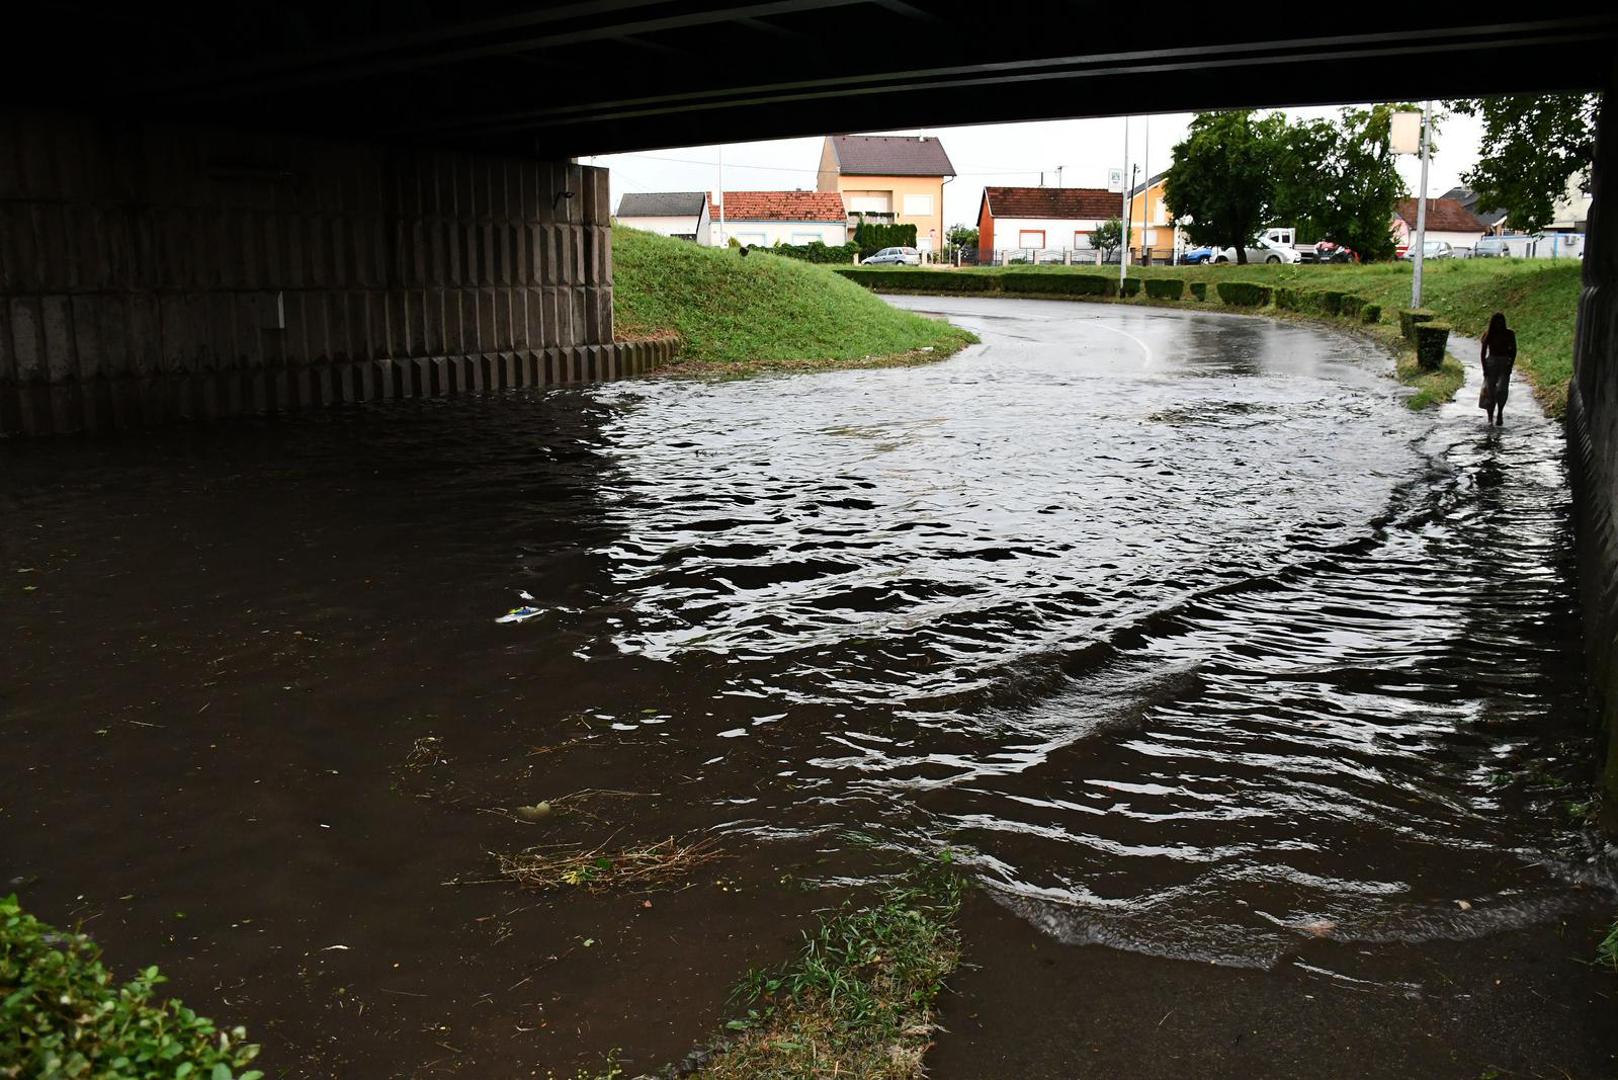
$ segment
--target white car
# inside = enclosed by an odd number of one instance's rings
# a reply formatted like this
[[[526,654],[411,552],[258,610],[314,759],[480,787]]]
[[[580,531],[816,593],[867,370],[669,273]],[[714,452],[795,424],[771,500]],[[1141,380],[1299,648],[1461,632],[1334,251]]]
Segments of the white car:
[[[1294,248],[1280,243],[1268,237],[1256,239],[1250,246],[1245,248],[1246,263],[1282,263],[1295,264],[1301,261],[1301,256]],[[1208,261],[1219,264],[1233,263],[1237,261],[1236,248],[1218,249]]]

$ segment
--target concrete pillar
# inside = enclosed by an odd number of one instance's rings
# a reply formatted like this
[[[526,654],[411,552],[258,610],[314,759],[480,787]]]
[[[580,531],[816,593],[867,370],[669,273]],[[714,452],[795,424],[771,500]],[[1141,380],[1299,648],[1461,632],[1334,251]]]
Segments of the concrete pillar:
[[[1618,832],[1618,73],[1615,69],[1600,112],[1595,170],[1575,346],[1575,369],[1569,395],[1568,433],[1577,511],[1576,528],[1585,635],[1605,735],[1604,810],[1608,827]]]
[[[591,348],[612,350],[610,223],[606,171],[572,164],[158,124],[135,124],[33,110],[0,109],[0,434],[47,434],[107,423],[127,425],[364,400],[527,386],[555,375],[547,350],[566,349],[574,379]]]

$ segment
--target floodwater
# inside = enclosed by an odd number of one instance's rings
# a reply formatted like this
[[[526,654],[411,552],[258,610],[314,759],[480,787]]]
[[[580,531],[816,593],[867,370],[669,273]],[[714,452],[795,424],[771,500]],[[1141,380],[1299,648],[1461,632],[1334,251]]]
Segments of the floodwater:
[[[285,1075],[545,1075],[621,1052],[634,1071],[676,1060],[723,1021],[727,987],[751,965],[785,958],[807,914],[904,861],[949,849],[985,889],[965,927],[1011,917],[1070,959],[1100,955],[1159,974],[1169,1002],[1184,964],[1253,974],[1288,999],[1349,992],[1386,1005],[1364,1023],[1395,1024],[1421,996],[1471,996],[1388,960],[1406,948],[1467,952],[1542,931],[1577,956],[1615,903],[1613,868],[1571,811],[1595,760],[1579,650],[1562,439],[1519,387],[1506,428],[1489,432],[1465,398],[1433,416],[1409,413],[1378,349],[1332,332],[1238,317],[1026,301],[897,300],[973,327],[985,343],[938,365],[719,381],[654,380],[99,439],[0,446],[0,872],[43,917],[96,932],[115,966],[160,963],[189,1003],[250,1029]],[[619,844],[708,837],[726,856],[677,889],[634,895],[540,894],[496,881],[492,855],[544,844]],[[1558,1006],[1514,1053],[1579,1071],[1610,1066],[1617,1039],[1590,1002],[1601,977],[1539,956],[1527,989]],[[1413,1075],[1476,1076],[1491,1033],[1459,1025]],[[585,811],[527,825],[510,808],[582,791]],[[1081,1075],[1059,1031],[1045,1035],[1056,1075]]]

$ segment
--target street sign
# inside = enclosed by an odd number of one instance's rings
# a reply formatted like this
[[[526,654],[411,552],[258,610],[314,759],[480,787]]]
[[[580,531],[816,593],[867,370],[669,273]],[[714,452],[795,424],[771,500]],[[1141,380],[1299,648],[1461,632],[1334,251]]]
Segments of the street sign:
[[[1122,193],[1124,189],[1124,170],[1120,168],[1108,169],[1107,190],[1112,193]]]
[[[1393,113],[1391,117],[1390,148],[1393,153],[1401,155],[1414,155],[1420,153],[1422,118],[1422,113],[1411,111]]]

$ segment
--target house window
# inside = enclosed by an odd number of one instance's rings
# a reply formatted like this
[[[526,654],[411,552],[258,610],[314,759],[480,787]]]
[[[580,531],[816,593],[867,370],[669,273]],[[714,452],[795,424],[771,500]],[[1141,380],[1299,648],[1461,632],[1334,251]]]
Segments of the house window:
[[[903,214],[907,216],[931,216],[933,212],[933,197],[929,195],[907,194],[903,198]]]
[[[1043,249],[1045,245],[1045,230],[1019,230],[1018,248],[1038,248]]]
[[[763,246],[767,244],[766,234],[762,232],[746,232],[736,231],[729,234],[740,244],[746,246]]]
[[[792,232],[790,242],[794,245],[804,245],[816,242],[825,242],[822,234],[817,231],[812,232]]]
[[[1073,243],[1072,245],[1074,249],[1087,249],[1091,247],[1091,235],[1090,231],[1084,230],[1076,230],[1073,235]]]
[[[888,191],[849,191],[844,193],[845,204],[849,213],[890,213],[892,209],[892,193]]]

